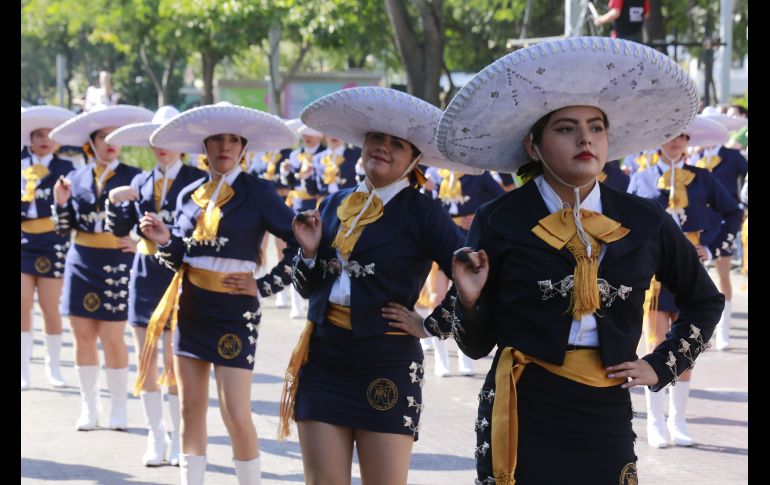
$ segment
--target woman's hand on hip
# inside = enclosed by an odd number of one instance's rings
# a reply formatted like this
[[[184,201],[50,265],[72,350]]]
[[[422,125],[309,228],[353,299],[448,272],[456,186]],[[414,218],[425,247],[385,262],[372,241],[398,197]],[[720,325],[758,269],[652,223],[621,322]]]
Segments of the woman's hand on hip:
[[[382,316],[389,320],[389,325],[418,338],[426,338],[431,336],[424,327],[423,323],[423,319],[416,311],[410,310],[404,306],[394,302],[389,302],[386,306],[382,308]]]
[[[658,376],[650,364],[645,359],[639,359],[632,362],[625,362],[614,366],[610,366],[606,368],[609,378],[626,378],[631,380],[621,385],[622,388],[627,389],[640,385],[653,386],[659,382]]]

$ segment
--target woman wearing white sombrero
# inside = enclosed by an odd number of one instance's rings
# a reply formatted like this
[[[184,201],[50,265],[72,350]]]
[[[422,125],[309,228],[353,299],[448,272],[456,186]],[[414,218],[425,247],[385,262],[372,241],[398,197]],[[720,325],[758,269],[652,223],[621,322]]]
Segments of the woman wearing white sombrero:
[[[350,483],[353,446],[357,449],[362,478],[365,483],[406,484],[413,442],[417,439],[422,407],[423,353],[418,340],[438,331],[438,321],[449,313],[440,307],[424,322],[413,309],[434,260],[448,275],[452,253],[463,243],[461,233],[441,207],[416,189],[424,181],[416,163],[474,172],[471,168],[446,161],[434,146],[435,128],[442,111],[411,95],[390,89],[370,87],[341,90],[319,99],[304,109],[300,117],[309,127],[361,148],[366,179],[356,187],[339,190],[322,201],[318,210],[305,211],[296,218],[292,226],[303,251],[294,262],[293,281],[300,294],[310,299],[307,325],[292,355],[281,400],[279,439],[287,437],[291,419],[297,422],[307,483]],[[451,335],[451,330],[440,335],[443,339]]]
[[[464,331],[454,334],[459,346],[474,359],[484,356],[497,344],[498,350],[479,396],[476,457],[477,483],[521,484],[588,483],[637,483],[630,387],[646,385],[656,392],[675,381],[703,350],[719,317],[724,302],[700,262],[697,253],[668,214],[655,203],[611,189],[595,180],[606,162],[667,142],[685,129],[696,114],[697,95],[694,83],[672,60],[658,52],[633,42],[604,38],[578,37],[536,45],[505,56],[479,72],[457,95],[445,111],[437,132],[438,147],[449,159],[487,169],[516,170],[528,180],[522,187],[478,209],[463,252],[453,262],[456,301],[453,316]],[[681,311],[666,340],[640,360],[635,352],[642,333],[644,294],[654,273],[675,292]]]
[[[157,162],[156,167],[137,175],[129,185],[112,189],[109,194],[110,209],[108,219],[112,233],[119,238],[134,232],[142,236],[138,226],[139,220],[145,212],[156,213],[168,227],[172,225],[178,194],[189,184],[206,176],[204,171],[182,163],[180,153],[150,146],[149,136],[164,123],[180,113],[169,105],[160,108],[149,122],[129,124],[113,132],[106,138],[106,142],[115,146],[132,146],[151,147]],[[173,426],[171,443],[167,443],[168,439],[163,422],[162,398],[158,381],[156,358],[152,360],[147,378],[142,387],[134,389],[134,394],[140,397],[149,431],[147,449],[141,461],[147,466],[159,466],[165,461],[166,448],[170,445],[168,463],[178,466],[179,444],[179,400],[173,372],[170,332],[165,331],[163,335],[164,365],[165,370],[161,382],[168,387],[167,397]],[[143,349],[148,324],[152,314],[174,276],[174,271],[162,265],[154,256],[157,249],[152,242],[142,237],[137,246],[137,251],[134,257],[129,280],[128,321],[132,328],[135,349]],[[139,362],[140,352],[136,351],[136,357]]]
[[[711,173],[704,169],[685,164],[687,145],[708,146],[724,143],[728,138],[728,132],[720,125],[699,114],[680,135],[661,146],[659,152],[660,162],[634,174],[634,194],[654,199],[672,216],[688,239],[693,244],[702,260],[710,260],[715,253],[708,248],[727,244],[727,234],[734,236],[740,225],[741,212],[736,202]],[[674,444],[681,446],[691,446],[693,442],[686,427],[686,412],[692,371],[688,370],[680,375],[678,384],[669,389],[670,400],[668,422],[664,422],[664,394],[646,391],[647,419],[647,439],[650,446],[660,448],[668,446],[666,435],[666,424]],[[678,310],[671,290],[653,280],[648,297],[646,328],[648,349],[652,350],[663,341],[671,323],[676,320]]]
[[[725,350],[729,348],[729,334],[731,323],[731,313],[732,287],[730,279],[730,273],[735,244],[740,243],[741,238],[729,232],[728,225],[723,222],[720,217],[715,217],[715,231],[718,235],[709,247],[716,259],[715,264],[719,279],[719,287],[726,299],[725,310],[715,332],[715,341],[717,350]],[[727,140],[713,146],[705,145],[698,145],[704,148],[703,152],[692,159],[696,166],[709,170],[730,194],[735,201],[739,203],[739,189],[748,172],[748,161],[738,149],[726,147]],[[738,116],[731,116],[720,113],[713,107],[706,107],[701,114],[705,119],[716,122],[725,128],[729,133],[748,126],[748,119]],[[691,141],[690,146],[699,146]]]
[[[290,284],[291,260],[297,249],[291,230],[292,211],[282,202],[271,183],[245,173],[240,166],[248,147],[258,150],[278,149],[293,144],[295,137],[279,118],[261,111],[225,103],[190,109],[167,121],[150,136],[150,144],[157,148],[185,153],[200,151],[206,154],[209,175],[183,188],[177,200],[173,231],[156,215],[148,210],[140,220],[140,229],[144,237],[156,243],[161,261],[177,271],[148,325],[135,388],[141,388],[154,367],[153,350],[168,321],[174,336],[174,372],[180,393],[182,448],[179,461],[182,483],[192,485],[202,484],[206,465],[208,390],[210,367],[214,365],[222,417],[231,439],[236,473],[240,485],[255,485],[261,482],[261,465],[257,435],[251,415],[251,386],[261,314],[259,296],[267,297]],[[264,277],[255,280],[256,272],[262,263],[259,248],[267,230],[288,243],[282,260]]]
[[[57,144],[47,137],[51,130],[76,115],[71,111],[53,106],[35,106],[21,111],[21,147],[28,149],[28,154],[21,161],[21,389],[29,389],[29,366],[33,348],[32,311],[35,289],[38,294],[38,301],[43,314],[46,346],[45,372],[50,384],[55,387],[65,386],[60,367],[61,337],[62,327],[58,305],[61,292],[65,253],[69,245],[69,239],[55,233],[51,212],[53,201],[53,186],[57,179],[73,170],[73,164],[57,156]]]
[[[124,124],[146,121],[152,118],[152,112],[136,106],[119,105],[110,107],[101,107],[68,120],[50,133],[50,138],[61,144],[81,146],[94,161],[74,171],[66,179],[61,176],[54,187],[55,209],[54,215],[57,231],[65,235],[75,230],[74,244],[68,249],[65,265],[61,309],[63,315],[69,315],[75,339],[76,369],[79,380],[82,404],[80,417],[76,424],[77,430],[90,430],[98,426],[100,413],[98,377],[99,361],[97,338],[101,341],[105,357],[105,371],[112,404],[108,428],[122,430],[127,428],[127,399],[128,351],[123,337],[127,314],[129,271],[136,245],[128,238],[115,238],[105,225],[107,193],[113,188],[128,184],[140,170],[122,163],[119,159],[120,149],[104,142],[107,135]]]

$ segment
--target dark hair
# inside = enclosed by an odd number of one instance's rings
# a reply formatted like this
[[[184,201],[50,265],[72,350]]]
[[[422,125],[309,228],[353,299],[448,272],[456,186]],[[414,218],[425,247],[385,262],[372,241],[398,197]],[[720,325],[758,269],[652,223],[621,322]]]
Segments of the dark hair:
[[[245,147],[248,142],[248,140],[244,137],[239,135],[235,135],[238,136],[241,142],[242,146],[244,146]],[[211,135],[203,139],[204,147],[208,140],[214,136],[218,136],[216,135]]]
[[[736,104],[734,104],[729,107],[736,109],[739,113],[747,118],[748,118],[748,109],[743,106]]]

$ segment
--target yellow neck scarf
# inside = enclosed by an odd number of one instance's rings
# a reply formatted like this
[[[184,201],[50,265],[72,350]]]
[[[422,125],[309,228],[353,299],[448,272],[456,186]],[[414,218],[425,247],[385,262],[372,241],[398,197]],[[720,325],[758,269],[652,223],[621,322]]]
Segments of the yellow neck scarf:
[[[600,308],[600,300],[598,284],[598,260],[600,252],[599,241],[607,244],[621,239],[627,235],[630,231],[619,223],[597,212],[581,209],[581,218],[583,226],[589,238],[592,248],[590,258],[587,254],[586,248],[578,236],[572,209],[566,208],[555,212],[539,221],[531,231],[537,236],[555,249],[560,250],[566,246],[576,261],[570,310],[574,319],[578,320],[585,315],[590,315]]]
[[[165,178],[156,179],[154,183],[153,198],[156,212],[160,212],[162,205],[162,196],[167,195],[170,188],[173,183],[174,179],[172,178],[167,178],[163,177]],[[163,189],[164,179],[166,182],[166,192],[167,193],[163,194]]]
[[[49,169],[42,164],[38,163],[39,164],[34,164],[22,171],[22,175],[26,181],[25,190],[24,194],[20,197],[22,202],[30,202],[34,200],[35,196],[35,190],[39,181],[49,174]]]
[[[339,168],[345,160],[344,156],[338,155],[327,155],[322,158],[321,162],[324,168],[323,179],[324,184],[328,185],[335,182],[339,174]]]
[[[464,174],[458,172],[454,172],[454,177],[452,177],[453,171],[446,169],[439,170],[439,175],[443,178],[439,190],[439,197],[442,201],[449,202],[462,203],[464,202],[464,198],[462,190],[462,184],[460,180]]]
[[[263,162],[267,164],[265,173],[264,178],[273,179],[275,175],[276,167],[277,162],[280,157],[280,153],[276,152],[265,152],[261,158]]]
[[[700,159],[695,165],[700,168],[705,168],[711,172],[715,168],[722,162],[721,158],[717,155],[710,155],[712,156],[707,156]]]
[[[686,187],[695,179],[695,173],[682,169],[676,169],[672,167],[664,173],[658,180],[658,189],[670,191],[668,207],[674,209],[682,209],[688,207],[689,203]],[[675,170],[674,177],[674,190],[671,192],[671,169]]]
[[[601,182],[605,182],[605,181],[607,178],[607,173],[602,170],[597,176],[598,181]]]
[[[216,239],[219,224],[222,216],[221,207],[227,203],[234,195],[234,190],[225,182],[223,182],[216,200],[214,204],[213,210],[209,211],[208,207],[212,197],[220,181],[211,180],[198,188],[192,195],[192,199],[202,210],[198,218],[196,226],[192,236],[194,240],[200,241]]]
[[[376,195],[374,195],[368,207],[361,214],[363,207],[370,195],[369,193],[361,192],[354,192],[343,200],[337,210],[337,215],[340,221],[340,227],[331,247],[337,248],[345,260],[347,260],[359,238],[365,226],[374,222],[380,218],[384,212],[384,207],[381,199]],[[348,234],[349,230],[360,213],[361,215],[352,232]]]
[[[108,165],[96,162],[93,168],[93,173],[94,179],[96,186],[97,192],[96,194],[98,198],[106,185],[107,181],[115,175],[114,171],[110,169],[102,181],[101,177],[108,168]]]

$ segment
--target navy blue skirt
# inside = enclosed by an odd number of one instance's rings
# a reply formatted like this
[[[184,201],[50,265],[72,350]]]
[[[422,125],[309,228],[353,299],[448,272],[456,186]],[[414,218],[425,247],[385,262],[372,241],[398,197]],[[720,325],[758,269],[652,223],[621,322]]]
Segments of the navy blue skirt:
[[[132,326],[147,328],[151,316],[175,275],[174,271],[159,263],[154,256],[143,254],[137,252],[134,258],[129,281],[128,320]]]
[[[309,361],[300,369],[295,408],[295,421],[312,420],[352,428],[384,433],[404,434],[413,436],[414,440],[418,440],[419,420],[422,408],[422,387],[424,376],[422,349],[417,338],[405,335],[385,335],[355,339],[351,331],[328,324],[315,325],[310,344]]]
[[[134,253],[125,253],[118,249],[105,249],[89,247],[73,244],[67,253],[65,264],[64,282],[60,304],[61,314],[107,321],[123,321],[127,319],[129,273]]]
[[[193,285],[185,274],[179,304],[177,329],[174,336],[174,355],[189,357],[223,366],[253,370],[261,314],[258,298],[245,295],[234,295],[206,290]]]
[[[517,386],[519,429],[516,475],[516,485],[591,484],[614,484],[627,485],[636,484],[636,456],[634,452],[635,433],[632,428],[633,411],[629,391],[618,386],[606,387],[587,386],[552,373],[531,362],[525,368]],[[475,454],[477,471],[476,483],[492,483],[492,445],[491,434],[495,384],[495,371],[501,352],[499,348],[479,396],[478,418],[475,424],[477,439]]]
[[[69,238],[60,236],[53,232],[34,234],[21,231],[21,273],[40,277],[57,278],[62,278],[64,273],[65,259],[70,245]]]

